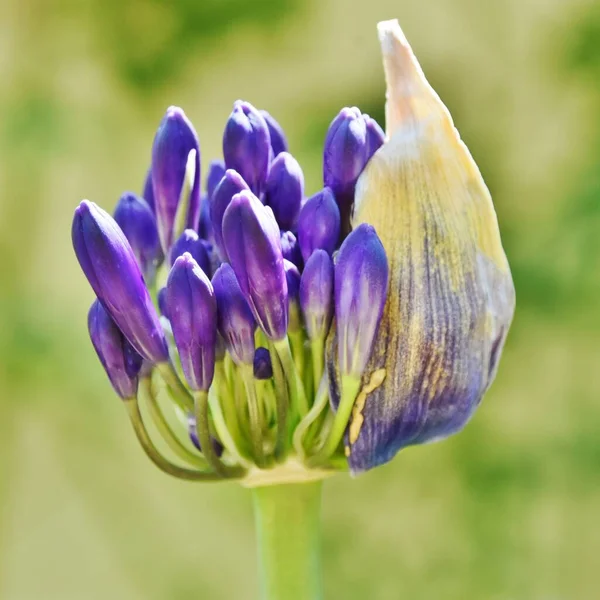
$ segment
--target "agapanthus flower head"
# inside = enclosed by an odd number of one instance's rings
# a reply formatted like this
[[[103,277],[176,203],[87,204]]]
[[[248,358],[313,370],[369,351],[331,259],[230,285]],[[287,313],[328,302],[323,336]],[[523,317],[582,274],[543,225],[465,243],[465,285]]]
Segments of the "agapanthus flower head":
[[[197,230],[200,216],[200,149],[197,135],[193,126],[181,108],[172,106],[167,109],[156,133],[152,150],[152,164],[151,168],[156,216],[161,243],[166,255],[178,233],[176,229],[176,218],[182,211],[183,228],[187,228]],[[188,176],[192,181],[185,181]]]
[[[493,380],[514,307],[514,291],[489,194],[445,107],[427,82],[396,21],[379,27],[387,84],[386,131],[356,107],[342,109],[329,125],[323,150],[323,188],[305,201],[302,169],[290,153],[282,127],[268,114],[238,100],[222,135],[224,161],[213,161],[208,170],[202,217],[198,227],[199,146],[194,130],[181,109],[170,108],[161,124],[154,143],[150,192],[147,185],[143,196],[153,200],[160,239],[173,267],[156,300],[163,317],[158,317],[140,269],[148,270],[152,211],[143,200],[131,200],[142,217],[130,216],[124,199],[117,213],[125,234],[108,214],[85,200],[75,212],[73,242],[78,259],[99,299],[90,318],[90,334],[116,390],[126,401],[138,438],[155,463],[167,472],[189,479],[241,478],[249,486],[327,477],[344,460],[356,474],[388,461],[405,446],[441,439],[464,426]],[[152,401],[152,384],[158,372],[165,382],[168,395],[191,420],[190,434],[202,458],[175,444],[159,420],[157,428],[179,457],[201,470],[190,471],[171,464],[149,447],[135,396],[138,381]],[[142,375],[129,367],[128,343],[145,358]]]
[[[72,241],[79,263],[96,295],[128,340],[145,359],[156,363],[166,361],[168,356],[164,334],[131,245],[113,218],[94,203],[83,200],[75,211],[72,227]]]
[[[300,212],[298,223],[298,239],[303,258],[305,263],[316,249],[322,249],[331,255],[337,246],[340,235],[340,212],[331,189],[327,186],[306,200]]]
[[[242,291],[258,324],[268,337],[275,340],[283,339],[286,335],[288,323],[288,292],[280,239],[280,231],[270,208],[264,206],[251,191],[243,191],[234,196],[226,210],[223,219],[223,238],[226,251]]]
[[[88,329],[91,341],[115,391],[123,400],[136,396],[138,383],[138,374],[142,365],[142,358],[127,340],[99,300],[96,299],[92,305],[88,314]]]
[[[186,229],[176,241],[171,248],[169,255],[169,260],[171,267],[178,257],[188,252],[204,272],[210,274],[210,260],[209,253],[206,242],[200,238],[198,234],[194,230]]]
[[[235,274],[231,266],[224,262],[214,274],[212,281],[217,303],[218,319],[217,324],[219,333],[224,340],[227,349],[236,363],[241,364],[252,364],[254,358],[256,321],[241,290]]]
[[[182,367],[188,385],[194,390],[208,390],[212,381],[214,373],[216,337],[217,307],[214,291],[209,279],[189,253],[177,258],[169,274],[167,285],[167,309]]]
[[[304,193],[304,176],[301,168],[296,159],[287,152],[282,152],[272,161],[266,184],[265,203],[272,208],[277,222],[282,230],[289,230],[293,228],[297,219]]]
[[[126,192],[120,198],[115,209],[114,218],[128,240],[135,255],[144,277],[148,285],[153,285],[157,269],[164,258],[161,247],[154,215],[147,202],[142,198],[131,192]]]
[[[260,113],[264,119],[268,127],[269,131],[273,158],[275,158],[282,152],[288,151],[288,143],[284,132],[281,126],[270,113],[261,109]]]
[[[221,257],[225,259],[227,256],[223,240],[223,218],[226,210],[235,195],[244,190],[249,190],[248,186],[240,174],[232,169],[228,169],[216,187],[213,193],[209,198],[210,208],[210,214],[212,225],[214,240]]]
[[[258,195],[264,191],[272,155],[270,135],[268,126],[264,118],[258,110],[248,102],[239,100],[234,103],[233,111],[228,119],[223,137],[223,154],[227,169],[232,169],[238,172],[253,192]]]

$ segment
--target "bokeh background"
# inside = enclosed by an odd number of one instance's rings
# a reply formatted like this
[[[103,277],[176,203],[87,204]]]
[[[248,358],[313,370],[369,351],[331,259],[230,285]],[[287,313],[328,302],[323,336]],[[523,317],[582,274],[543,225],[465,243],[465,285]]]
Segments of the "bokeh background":
[[[327,599],[585,600],[599,598],[600,530],[600,6],[588,0],[367,0],[4,0],[0,1],[0,589],[1,600],[252,599],[256,588],[254,537],[249,492],[234,485],[191,485],[164,477],[144,458],[86,336],[86,313],[93,296],[71,252],[70,225],[74,205],[85,196],[112,210],[122,190],[141,190],[156,126],[168,104],[182,105],[200,133],[204,164],[218,155],[222,128],[234,100],[240,97],[269,110],[286,127],[292,150],[304,166],[310,193],[319,187],[321,148],[328,123],[342,105],[357,105],[383,122],[383,82],[375,25],[379,19],[398,17],[429,78],[450,109],[493,194],[517,289],[517,312],[496,383],[466,431],[443,443],[405,450],[391,464],[352,481],[343,475],[327,482],[324,501],[324,553]]]

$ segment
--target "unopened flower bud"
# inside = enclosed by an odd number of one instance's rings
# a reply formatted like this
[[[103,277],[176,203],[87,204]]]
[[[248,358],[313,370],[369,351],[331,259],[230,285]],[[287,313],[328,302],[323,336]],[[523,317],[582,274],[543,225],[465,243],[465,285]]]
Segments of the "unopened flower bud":
[[[266,121],[269,131],[273,158],[276,158],[281,152],[288,151],[288,145],[286,137],[282,127],[267,111],[261,109],[260,113]]]
[[[142,196],[149,206],[153,214],[155,214],[155,206],[152,176],[151,168],[149,168],[147,172],[146,178],[144,184]]]
[[[259,380],[265,380],[273,377],[273,372],[270,354],[267,348],[261,347],[256,349],[253,362],[253,367],[254,377]]]
[[[194,230],[186,229],[176,241],[171,248],[169,255],[169,261],[172,266],[178,257],[188,252],[204,272],[207,276],[210,272],[210,260],[206,244]]]
[[[248,191],[243,191],[234,196],[226,210],[223,220],[223,238],[228,258],[235,273],[241,289],[258,324],[268,337],[274,340],[285,338],[288,322],[288,292],[280,239],[280,232],[270,207],[265,207],[255,195]]]
[[[167,285],[167,308],[175,342],[180,358],[183,371],[189,386],[194,390],[208,390],[213,380],[215,360],[217,306],[213,288],[208,278],[189,253],[177,258],[169,274]]]
[[[268,173],[271,153],[269,129],[265,120],[258,110],[253,107],[250,103],[239,100],[234,103],[234,108],[227,122],[223,138],[223,154],[227,169],[233,169],[239,173],[250,188],[255,194],[260,195],[264,189]]]
[[[298,220],[298,239],[303,258],[305,263],[316,249],[324,249],[330,256],[336,248],[340,235],[340,213],[333,194],[330,188],[326,187],[307,200],[302,207]]]
[[[363,113],[362,115],[366,125],[367,137],[367,143],[368,147],[367,152],[367,161],[371,158],[376,151],[382,146],[385,141],[385,134],[377,122],[367,114]]]
[[[235,274],[231,266],[224,262],[216,272],[212,280],[217,304],[218,319],[217,324],[218,330],[225,342],[227,349],[237,364],[252,364],[255,348],[254,336],[256,328],[256,322],[245,298],[241,290]]]
[[[375,231],[370,225],[363,224],[349,234],[341,246],[335,262],[335,310],[338,350],[338,364],[341,375],[361,376],[370,356],[386,299],[388,280],[388,263],[384,248]]]
[[[75,211],[72,227],[72,240],[75,252],[82,269],[97,296],[127,339],[142,356],[151,362],[162,362],[168,359],[167,347],[159,318],[154,307],[132,248],[124,234],[111,216],[92,202],[83,200]]]
[[[168,314],[167,301],[167,287],[163,287],[158,291],[157,298],[157,302],[160,314],[166,318],[169,318]]]
[[[129,343],[111,317],[104,308],[99,300],[95,300],[88,314],[88,328],[91,341],[116,393],[123,399],[134,398],[137,392],[138,376],[142,363],[142,358]]]
[[[128,192],[122,195],[115,209],[114,218],[129,242],[148,285],[153,285],[157,269],[162,262],[163,255],[158,235],[155,217],[146,201],[133,193]]]
[[[329,329],[333,314],[334,266],[331,258],[328,253],[318,248],[312,254],[306,263],[300,282],[299,299],[307,332],[310,339],[324,339]]]
[[[324,149],[323,176],[324,185],[332,189],[339,207],[344,226],[348,222],[353,201],[356,181],[368,161],[368,140],[366,123],[359,109],[355,107],[351,108],[343,108],[332,122],[327,133]]]
[[[214,241],[214,237],[212,224],[210,216],[210,204],[208,195],[205,194],[201,200],[201,209],[198,230],[199,237],[212,244]]]
[[[299,213],[304,191],[304,176],[301,168],[296,159],[290,154],[282,151],[271,164],[266,186],[265,204],[271,207],[281,230],[290,230],[295,224]]]
[[[295,235],[290,231],[283,231],[280,236],[283,258],[295,264],[298,269],[302,269],[303,263],[302,255],[298,241]]]
[[[302,321],[299,300],[299,295],[301,276],[297,267],[291,262],[284,259],[284,268],[286,277],[288,292],[288,307],[289,312],[288,323],[288,327],[290,331],[298,331],[302,326]]]
[[[223,160],[214,160],[210,162],[207,175],[206,188],[207,197],[210,198],[213,194],[215,189],[222,179],[225,174],[226,169]]]
[[[210,206],[210,215],[213,231],[214,240],[221,257],[225,259],[227,256],[223,240],[223,216],[234,195],[244,190],[249,190],[248,186],[240,174],[229,168],[209,198]]]
[[[160,239],[165,254],[168,252],[176,234],[175,228],[182,191],[187,184],[186,177],[190,175],[190,166],[188,162],[192,152],[194,152],[191,173],[194,179],[189,184],[190,188],[189,197],[183,198],[185,214],[185,227],[197,230],[200,216],[200,151],[198,139],[195,130],[182,109],[172,106],[167,111],[160,124],[154,140],[152,152],[152,175],[155,209]]]

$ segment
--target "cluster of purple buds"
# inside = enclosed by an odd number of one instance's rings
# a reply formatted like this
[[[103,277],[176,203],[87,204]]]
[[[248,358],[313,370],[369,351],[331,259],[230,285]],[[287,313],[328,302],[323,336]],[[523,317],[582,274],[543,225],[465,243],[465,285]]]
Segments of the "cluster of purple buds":
[[[87,319],[92,343],[117,394],[125,401],[136,435],[149,458],[166,473],[192,480],[241,479],[247,486],[322,477],[345,465],[356,474],[390,460],[401,447],[443,437],[463,426],[492,379],[511,317],[509,279],[484,272],[493,257],[502,274],[501,250],[478,256],[480,235],[470,237],[469,227],[478,220],[454,198],[441,209],[431,209],[445,195],[444,181],[463,183],[455,167],[433,188],[446,156],[427,163],[435,145],[405,151],[403,145],[430,131],[401,116],[413,109],[394,69],[409,69],[412,59],[394,26],[381,37],[388,84],[388,132],[399,129],[399,137],[387,141],[379,124],[355,107],[342,109],[324,134],[322,187],[307,194],[303,172],[277,120],[245,101],[236,101],[223,130],[223,159],[210,162],[202,189],[200,144],[194,127],[181,108],[169,107],[157,130],[142,196],[126,192],[119,201],[113,217],[87,199],[76,208],[72,229],[73,247],[96,297]],[[149,415],[173,455],[168,457],[155,445],[142,415]],[[501,312],[489,282],[505,283],[506,311]],[[179,421],[163,414],[169,403],[156,401],[161,393],[169,397]],[[455,130],[443,122],[438,131],[439,139]],[[428,89],[416,83],[406,88],[411,93]],[[438,100],[425,102],[428,111]],[[398,55],[385,63],[388,52]],[[455,216],[445,222],[444,211]]]
[[[293,444],[292,433],[315,404],[317,389],[326,390],[325,345],[334,319],[339,332],[340,369],[359,377],[367,361],[385,300],[388,268],[382,246],[364,240],[376,232],[360,229],[343,237],[340,215],[374,146],[367,132],[374,122],[355,109],[344,109],[333,121],[326,139],[324,181],[328,185],[306,198],[303,170],[289,150],[282,128],[269,113],[255,109],[249,102],[236,101],[223,134],[223,158],[210,162],[203,195],[200,186],[200,145],[192,124],[181,109],[170,106],[160,124],[152,148],[152,161],[141,197],[129,192],[121,196],[113,217],[89,201],[82,201],[73,220],[73,244],[79,261],[97,297],[90,312],[89,326],[93,344],[117,393],[129,403],[156,393],[157,385],[138,386],[138,382],[164,378],[165,390],[179,407],[183,427],[194,441],[191,450],[205,456],[207,473],[246,475],[254,468],[273,469],[301,456],[308,470],[323,436],[313,435]],[[210,442],[223,450],[218,454],[203,451],[199,433],[201,420],[209,424]],[[347,118],[359,120],[364,148]],[[313,415],[304,428],[318,427],[325,415]],[[190,441],[173,429],[169,434],[184,446]],[[163,430],[169,419],[159,414],[159,430]],[[327,469],[328,459],[315,466]],[[158,453],[154,444],[144,450]],[[335,410],[326,404],[322,412]]]

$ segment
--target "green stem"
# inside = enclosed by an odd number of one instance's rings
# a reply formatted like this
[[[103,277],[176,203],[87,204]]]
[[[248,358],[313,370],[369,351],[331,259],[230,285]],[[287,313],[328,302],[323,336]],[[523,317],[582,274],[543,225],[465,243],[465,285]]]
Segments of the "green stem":
[[[284,339],[275,341],[273,345],[279,357],[281,363],[288,387],[291,406],[295,409],[302,419],[308,412],[308,404],[296,368],[292,354],[288,337],[286,336]]]
[[[261,600],[319,600],[323,598],[321,576],[320,526],[320,510],[322,481],[260,487],[253,489],[255,519],[257,532],[261,590]]]
[[[282,366],[277,352],[275,349],[273,342],[269,342],[269,347],[273,371],[273,377],[275,385],[277,421],[277,428],[275,450],[275,456],[277,460],[281,462],[284,460],[288,450],[288,415],[290,411],[290,404],[288,388]]]
[[[319,337],[312,340],[310,344],[313,370],[313,387],[315,395],[320,384],[324,369],[324,337]]]
[[[175,400],[180,408],[185,412],[188,412],[192,410],[194,405],[192,397],[179,378],[173,366],[170,362],[164,362],[156,364],[156,367],[163,379],[171,391]]]
[[[241,365],[241,373],[245,388],[249,414],[249,421],[250,437],[252,445],[253,456],[258,467],[263,469],[266,465],[263,444],[263,430],[264,420],[263,411],[258,399],[254,385],[253,369],[252,365]]]

